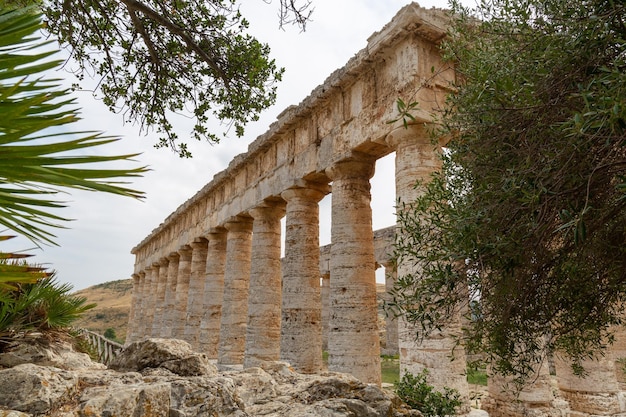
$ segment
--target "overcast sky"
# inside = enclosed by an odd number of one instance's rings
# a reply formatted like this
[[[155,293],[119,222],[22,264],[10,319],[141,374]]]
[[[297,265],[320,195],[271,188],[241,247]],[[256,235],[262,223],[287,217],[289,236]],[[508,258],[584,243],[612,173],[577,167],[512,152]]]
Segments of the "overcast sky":
[[[365,47],[367,38],[387,24],[399,9],[410,2],[401,0],[313,0],[314,12],[305,32],[301,33],[297,27],[288,27],[283,31],[278,29],[278,0],[268,4],[263,0],[245,0],[240,9],[250,22],[252,33],[260,40],[269,44],[278,65],[287,69],[279,86],[277,104],[262,114],[260,120],[247,126],[245,138],[229,137],[216,146],[205,143],[189,143],[194,159],[182,159],[167,149],[154,150],[155,135],[141,136],[136,126],[122,123],[122,116],[111,113],[89,93],[78,93],[83,120],[75,130],[98,130],[124,138],[118,144],[101,150],[105,153],[143,153],[137,159],[141,165],[148,165],[151,171],[133,182],[132,187],[146,192],[146,198],[142,201],[99,193],[74,191],[64,197],[70,206],[59,213],[75,220],[67,224],[68,229],[55,230],[59,247],[47,246],[29,251],[36,254],[34,260],[56,270],[59,281],[71,283],[76,290],[103,282],[129,278],[133,272],[134,258],[129,252],[174,210],[192,196],[217,173],[225,169],[233,157],[246,151],[249,143],[265,132],[281,111],[289,105],[299,103],[334,70],[343,67],[352,56]],[[372,201],[374,229],[394,225],[394,206],[393,154],[378,162],[372,184]],[[321,244],[330,243],[330,195],[321,204]],[[6,242],[4,250],[27,249],[34,245],[24,240]],[[447,7],[447,0],[420,1],[422,7]],[[184,125],[178,135],[184,137],[190,129]],[[73,77],[59,72],[58,76]]]

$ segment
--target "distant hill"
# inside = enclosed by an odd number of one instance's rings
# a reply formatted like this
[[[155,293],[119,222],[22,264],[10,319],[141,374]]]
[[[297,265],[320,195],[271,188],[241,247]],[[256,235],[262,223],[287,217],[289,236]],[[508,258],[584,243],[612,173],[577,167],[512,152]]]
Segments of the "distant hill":
[[[131,303],[132,287],[132,279],[127,279],[103,283],[75,292],[74,295],[85,297],[88,303],[96,303],[97,307],[85,313],[82,318],[75,323],[75,326],[87,329],[101,334],[105,333],[108,328],[112,329],[115,333],[117,341],[122,342],[126,339],[129,312]]]

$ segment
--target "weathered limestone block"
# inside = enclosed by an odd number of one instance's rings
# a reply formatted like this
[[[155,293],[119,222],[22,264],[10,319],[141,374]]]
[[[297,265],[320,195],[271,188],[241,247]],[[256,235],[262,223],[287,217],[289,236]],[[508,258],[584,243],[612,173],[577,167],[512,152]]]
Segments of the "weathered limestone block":
[[[191,244],[192,249],[191,272],[187,303],[186,323],[183,339],[190,343],[192,349],[197,350],[199,347],[199,336],[200,326],[203,310],[204,293],[206,276],[206,266],[208,246],[208,242],[205,238],[200,238]]]
[[[137,371],[141,371],[147,368],[164,368],[178,375],[184,376],[205,375],[216,375],[217,369],[209,361],[205,355],[193,351],[188,343],[182,340],[170,339],[149,339],[142,341],[133,343],[127,346],[115,359],[110,367],[114,369],[127,372]]]
[[[250,275],[244,363],[245,368],[256,366],[267,361],[276,361],[280,359],[281,309],[282,296],[281,285],[281,219],[285,213],[285,204],[283,200],[264,203],[248,211],[253,218],[251,265]]]
[[[170,384],[166,383],[148,384],[141,383],[136,385],[127,385],[116,387],[107,386],[103,387],[87,388],[83,393],[80,399],[80,408],[78,413],[79,417],[101,416],[132,417],[136,416],[149,417],[164,417],[170,415]]]
[[[156,289],[156,303],[151,334],[152,337],[160,337],[164,323],[164,317],[165,299],[167,283],[167,276],[169,261],[167,258],[163,258],[159,261],[158,278]]]
[[[25,342],[14,343],[4,348],[0,356],[0,367],[12,367],[23,364],[29,363],[43,366],[56,367],[62,369],[103,369],[107,367],[102,364],[93,362],[87,354],[74,351],[69,343],[64,342],[60,342],[52,349],[41,342],[29,337]]]
[[[327,184],[303,184],[303,188],[292,188],[280,194],[287,202],[286,210],[285,253],[282,268],[283,279],[282,284],[283,292],[281,342],[281,360],[288,362],[299,372],[308,373],[320,372],[322,365],[322,313],[319,262],[319,202],[330,189]]]
[[[160,334],[163,338],[172,337],[172,330],[176,316],[175,304],[176,304],[177,279],[179,266],[180,256],[177,252],[175,252],[168,255],[168,263],[167,280],[165,298],[164,304],[165,303],[163,319],[163,325]]]
[[[78,376],[70,371],[53,367],[43,366],[27,363],[10,368],[0,370],[0,407],[34,414],[43,414],[52,409],[55,404],[68,399],[78,387]]]
[[[224,227],[228,230],[227,239],[226,264],[224,278],[224,291],[221,320],[220,335],[218,353],[218,365],[243,365],[248,307],[248,296],[250,272],[252,229],[252,218],[239,216],[224,224]]]
[[[203,313],[200,324],[199,345],[199,351],[205,353],[210,359],[217,359],[220,329],[222,305],[222,301],[224,294],[224,273],[226,254],[226,230],[221,228],[216,228],[206,235],[209,242],[207,254],[205,287],[204,290]]]
[[[354,154],[352,158],[337,163],[326,172],[333,181],[331,238],[330,287],[329,366],[329,370],[350,373],[362,381],[377,384],[381,384],[380,347],[377,323],[377,309],[374,255],[370,187],[369,179],[374,175],[374,159],[362,154]]]
[[[178,266],[175,302],[174,309],[175,313],[174,320],[172,324],[172,338],[183,339],[186,325],[187,301],[188,297],[189,285],[191,274],[192,250],[190,246],[186,245],[178,250],[180,256]]]
[[[0,417],[30,417],[33,415],[14,410],[0,410]]]
[[[238,396],[236,384],[230,377],[220,377],[208,379],[206,378],[180,378],[170,382],[171,388],[170,394],[171,400],[169,414],[164,415],[164,417],[199,417],[203,416],[236,417],[245,417],[250,415],[245,412],[246,406]]]

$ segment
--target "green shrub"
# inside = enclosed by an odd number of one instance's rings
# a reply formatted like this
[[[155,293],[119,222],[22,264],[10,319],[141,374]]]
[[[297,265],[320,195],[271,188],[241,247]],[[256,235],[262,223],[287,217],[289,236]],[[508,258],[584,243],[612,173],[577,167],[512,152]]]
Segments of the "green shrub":
[[[84,312],[94,307],[96,304],[86,304],[86,299],[69,294],[72,288],[70,284],[60,284],[56,282],[51,274],[49,278],[44,278],[32,284],[20,284],[11,289],[0,289],[0,352],[5,344],[16,336],[34,332],[45,333],[68,329]]]
[[[410,373],[405,373],[400,382],[395,384],[397,394],[406,404],[422,413],[424,417],[442,417],[455,415],[455,409],[462,404],[460,400],[460,395],[458,391],[452,388],[444,387],[444,393],[436,391],[432,385],[428,384],[426,380],[428,374],[428,370],[424,370],[419,374],[414,376]]]
[[[116,337],[117,338],[115,330],[112,328],[107,328],[104,333],[103,336],[108,339],[116,341]]]

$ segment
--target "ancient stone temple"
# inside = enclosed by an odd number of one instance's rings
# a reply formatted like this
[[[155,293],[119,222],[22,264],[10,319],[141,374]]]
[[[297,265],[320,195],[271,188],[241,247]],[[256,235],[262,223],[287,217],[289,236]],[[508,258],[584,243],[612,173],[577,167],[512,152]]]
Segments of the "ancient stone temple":
[[[366,382],[381,384],[381,371],[375,269],[383,265],[391,286],[393,277],[410,271],[411,265],[395,265],[389,256],[389,242],[393,240],[394,229],[373,233],[370,182],[377,160],[395,152],[395,197],[408,203],[417,195],[413,184],[439,168],[440,145],[432,142],[427,126],[442,106],[455,73],[440,58],[438,44],[446,35],[446,12],[411,4],[400,10],[391,22],[368,39],[367,47],[356,54],[344,67],[334,72],[299,105],[286,108],[267,132],[249,145],[247,152],[234,158],[229,166],[168,217],[131,251],[135,256],[133,301],[127,343],[149,337],[182,338],[224,367],[253,367],[267,361],[287,360],[299,372],[316,373],[322,369],[322,350],[329,351],[328,370],[349,373]],[[613,359],[589,365],[593,383],[579,384],[557,363],[556,370],[564,375],[555,387],[545,378],[547,367],[539,367],[540,379],[519,397],[512,397],[502,389],[506,382],[494,380],[489,389],[493,394],[486,403],[492,416],[553,415],[566,416],[626,415]],[[434,386],[456,388],[470,405],[463,347],[456,347],[453,361],[449,358],[460,323],[417,344],[408,323],[388,319],[386,348],[400,353],[401,371],[416,373],[427,367]],[[319,202],[330,193],[332,198],[331,245],[319,251]],[[407,127],[398,119],[397,99],[420,103],[412,114],[416,120]],[[285,236],[281,236],[281,219],[285,217]]]

